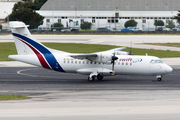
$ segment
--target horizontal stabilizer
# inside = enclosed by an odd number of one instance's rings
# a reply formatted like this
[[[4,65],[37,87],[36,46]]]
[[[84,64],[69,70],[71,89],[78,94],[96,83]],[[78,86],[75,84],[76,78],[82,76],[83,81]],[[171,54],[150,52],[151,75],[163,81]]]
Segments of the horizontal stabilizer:
[[[10,28],[13,29],[17,29],[22,28],[29,27],[29,25],[25,25],[23,22],[13,21],[14,22],[10,22]]]

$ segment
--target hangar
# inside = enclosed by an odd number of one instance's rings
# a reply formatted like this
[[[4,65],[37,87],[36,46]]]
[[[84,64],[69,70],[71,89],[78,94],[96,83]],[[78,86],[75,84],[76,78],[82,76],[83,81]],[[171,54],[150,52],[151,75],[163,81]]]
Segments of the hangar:
[[[51,24],[58,22],[60,22],[65,26],[69,26],[71,25],[70,21],[78,21],[79,24],[85,21],[91,22],[93,25],[92,24],[92,29],[96,29],[99,27],[122,28],[123,28],[125,22],[131,19],[133,19],[138,22],[137,26],[142,28],[149,27],[154,27],[154,20],[163,20],[166,25],[170,19],[171,21],[172,19],[176,14],[177,16],[178,11],[180,8],[180,1],[178,0],[48,0],[41,8],[41,9],[37,12],[45,17],[43,25],[39,26],[41,28],[50,28]],[[174,19],[174,22],[177,26],[177,23]]]

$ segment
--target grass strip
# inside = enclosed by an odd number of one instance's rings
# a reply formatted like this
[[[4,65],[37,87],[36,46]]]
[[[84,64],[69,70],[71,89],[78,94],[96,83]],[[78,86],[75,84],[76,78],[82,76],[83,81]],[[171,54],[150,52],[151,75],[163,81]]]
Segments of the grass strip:
[[[28,97],[21,95],[0,95],[0,100],[19,100],[26,99],[30,99],[32,97]]]
[[[10,61],[10,58],[9,60],[8,55],[13,55],[17,54],[16,48],[15,47],[15,43],[8,42],[10,43],[0,43],[0,61]]]
[[[89,44],[85,44],[67,43],[42,43],[47,47],[55,49],[72,53],[90,53],[103,51],[119,47],[121,46],[105,45]],[[145,55],[146,53],[150,56],[165,57],[180,57],[180,52],[176,51],[171,51],[167,50],[167,51],[160,50],[146,49],[142,49],[132,48],[132,53],[136,55]],[[17,53],[14,43],[0,43],[0,61],[10,61],[10,58],[9,60],[8,55],[16,55]],[[129,52],[130,50],[128,47],[125,51]]]
[[[180,43],[143,43],[145,44],[154,45],[167,46],[176,47],[180,47]]]

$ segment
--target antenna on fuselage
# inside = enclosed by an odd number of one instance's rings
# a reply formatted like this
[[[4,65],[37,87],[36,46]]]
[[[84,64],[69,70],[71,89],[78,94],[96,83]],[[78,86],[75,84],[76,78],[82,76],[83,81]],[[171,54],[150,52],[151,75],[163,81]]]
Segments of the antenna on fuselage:
[[[130,47],[130,51],[128,55],[135,55],[131,53],[132,46],[132,42],[131,40]]]

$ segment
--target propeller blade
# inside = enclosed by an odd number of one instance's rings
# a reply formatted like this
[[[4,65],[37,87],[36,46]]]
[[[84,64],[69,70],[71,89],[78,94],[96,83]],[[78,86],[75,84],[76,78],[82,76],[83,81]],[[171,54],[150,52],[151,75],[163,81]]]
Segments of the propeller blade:
[[[114,64],[115,60],[117,60],[119,58],[115,56],[115,51],[113,54],[111,64],[112,62],[112,69],[114,72]]]
[[[112,69],[114,72],[114,61],[112,65]]]
[[[131,40],[130,51],[128,55],[135,55],[131,53],[132,46],[132,42]]]
[[[130,51],[128,55],[135,55],[131,53],[131,49],[130,47]]]

